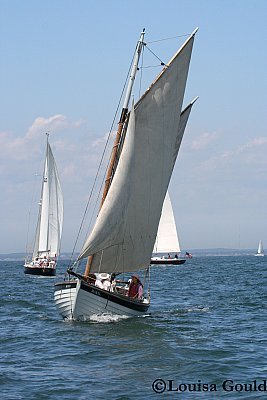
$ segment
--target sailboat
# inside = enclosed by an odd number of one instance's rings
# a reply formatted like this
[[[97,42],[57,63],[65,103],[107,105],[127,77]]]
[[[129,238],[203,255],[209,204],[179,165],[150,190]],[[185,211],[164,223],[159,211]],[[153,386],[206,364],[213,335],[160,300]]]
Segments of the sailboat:
[[[165,253],[162,257],[157,256],[157,255],[151,258],[151,264],[155,265],[159,264],[164,265],[176,265],[183,264],[187,261],[184,259],[179,259],[178,256],[181,252],[180,247],[176,226],[173,210],[169,194],[168,190],[163,204],[162,212],[159,224],[156,241],[153,250],[153,254]],[[173,253],[175,254],[173,257]]]
[[[259,242],[258,250],[256,254],[254,255],[257,256],[264,256],[264,253],[262,241],[261,239]]]
[[[47,134],[46,153],[42,181],[41,198],[39,204],[39,212],[32,256],[26,258],[24,266],[24,273],[28,274],[48,276],[52,276],[56,275],[56,270],[57,260],[59,256],[63,221],[63,197],[56,164],[49,142],[49,135]]]
[[[117,132],[109,163],[99,212],[92,230],[85,242],[76,261],[67,270],[65,280],[55,284],[54,298],[57,309],[64,319],[87,320],[93,315],[105,313],[130,317],[144,315],[149,311],[150,303],[149,266],[163,204],[180,145],[183,131],[188,119],[194,100],[181,112],[191,55],[196,29],[185,42],[138,101],[129,108],[130,100],[141,54],[146,45],[144,41],[145,30],[142,32],[136,47]],[[77,273],[83,259],[88,259],[83,273]],[[137,277],[135,273],[144,273],[143,281]],[[134,282],[136,293],[132,295],[132,284]],[[138,295],[141,284],[143,293]],[[104,283],[108,283],[105,290]]]

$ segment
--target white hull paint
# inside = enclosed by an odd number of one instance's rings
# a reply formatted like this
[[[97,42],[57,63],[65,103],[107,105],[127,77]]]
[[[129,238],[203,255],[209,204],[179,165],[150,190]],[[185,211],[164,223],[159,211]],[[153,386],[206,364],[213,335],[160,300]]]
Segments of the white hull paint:
[[[56,306],[60,314],[64,319],[83,320],[89,319],[91,316],[106,313],[114,315],[126,316],[130,317],[144,315],[146,314],[150,303],[146,300],[144,300],[140,308],[140,302],[132,300],[125,299],[125,296],[114,294],[90,285],[83,285],[80,280],[76,280],[76,288],[73,283],[68,285],[68,282],[61,283],[56,285],[54,296]]]
[[[68,283],[64,282],[64,284],[59,290],[55,290],[54,294],[54,298],[59,314],[65,319],[71,319],[73,318],[73,314],[72,314],[75,302],[76,294],[76,286],[78,281],[72,281]]]

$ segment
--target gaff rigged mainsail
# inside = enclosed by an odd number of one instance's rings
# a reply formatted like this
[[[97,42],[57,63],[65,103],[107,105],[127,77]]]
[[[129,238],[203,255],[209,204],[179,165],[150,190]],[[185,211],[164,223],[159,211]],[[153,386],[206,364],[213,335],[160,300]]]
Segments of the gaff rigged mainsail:
[[[131,111],[126,135],[117,168],[105,201],[100,211],[93,230],[86,241],[78,259],[94,254],[90,271],[95,272],[131,271],[147,267],[149,264],[156,236],[163,203],[184,131],[180,126],[185,126],[191,107],[187,108],[182,121],[180,117],[194,38],[194,33],[186,42],[159,76]]]

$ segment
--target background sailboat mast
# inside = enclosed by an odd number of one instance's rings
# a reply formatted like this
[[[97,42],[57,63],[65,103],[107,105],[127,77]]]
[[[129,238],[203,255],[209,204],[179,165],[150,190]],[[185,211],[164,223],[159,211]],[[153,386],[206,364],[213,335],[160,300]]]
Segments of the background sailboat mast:
[[[143,29],[139,40],[137,44],[134,56],[132,68],[127,89],[120,118],[116,135],[112,151],[108,168],[102,197],[100,206],[100,210],[104,202],[108,192],[110,186],[112,175],[113,170],[116,158],[121,137],[121,135],[128,111],[128,107],[136,74],[138,69],[138,65],[140,57],[144,42],[145,29]],[[92,255],[88,257],[87,263],[84,276],[88,276],[90,272],[90,268],[92,261],[93,257]]]

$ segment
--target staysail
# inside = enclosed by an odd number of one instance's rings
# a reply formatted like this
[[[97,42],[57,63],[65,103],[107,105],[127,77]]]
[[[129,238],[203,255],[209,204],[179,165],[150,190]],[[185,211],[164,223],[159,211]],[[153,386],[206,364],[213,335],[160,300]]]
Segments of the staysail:
[[[37,227],[36,231],[34,249],[33,254],[33,258],[46,255],[47,256],[59,256],[63,222],[63,197],[57,169],[55,161],[49,142],[47,141],[46,155],[44,168],[42,189]]]
[[[191,55],[194,38],[193,34],[186,42],[151,86],[131,111],[126,136],[116,171],[110,188],[92,231],[85,243],[78,259],[94,254],[90,271],[95,272],[131,271],[146,267],[150,264],[150,260],[156,236],[163,203],[181,141],[180,116]],[[190,112],[190,105],[186,113]]]

